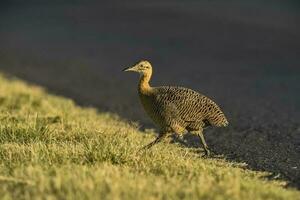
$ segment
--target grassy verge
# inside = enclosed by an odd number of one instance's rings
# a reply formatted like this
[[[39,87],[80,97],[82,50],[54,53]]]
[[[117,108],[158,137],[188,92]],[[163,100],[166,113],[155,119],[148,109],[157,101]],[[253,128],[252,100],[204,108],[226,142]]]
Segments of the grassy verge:
[[[294,200],[300,198],[300,193],[296,190],[283,188],[284,182],[269,181],[264,178],[266,173],[256,172],[245,169],[237,163],[231,163],[221,159],[209,159],[201,158],[195,149],[186,149],[177,144],[162,143],[145,153],[137,153],[138,148],[155,138],[153,133],[143,134],[136,128],[115,115],[108,113],[99,113],[95,110],[76,106],[71,100],[47,94],[42,88],[30,86],[19,80],[10,80],[0,75],[0,197],[4,199],[133,199],[254,199],[289,199]]]

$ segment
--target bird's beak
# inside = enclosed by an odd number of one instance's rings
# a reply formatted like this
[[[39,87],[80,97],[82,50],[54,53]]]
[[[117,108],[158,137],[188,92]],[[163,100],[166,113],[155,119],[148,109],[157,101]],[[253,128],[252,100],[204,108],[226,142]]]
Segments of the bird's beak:
[[[122,70],[125,72],[134,71],[136,71],[136,66],[131,66],[133,67],[128,67]]]

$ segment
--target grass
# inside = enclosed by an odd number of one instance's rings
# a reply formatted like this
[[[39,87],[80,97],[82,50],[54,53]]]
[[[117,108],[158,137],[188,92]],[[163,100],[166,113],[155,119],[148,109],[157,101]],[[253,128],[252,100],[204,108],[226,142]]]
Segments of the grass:
[[[1,74],[0,79],[0,198],[5,199],[219,199],[257,199],[289,199],[293,200],[300,199],[299,191],[289,188],[284,188],[285,182],[265,179],[267,173],[253,171],[246,169],[242,164],[229,162],[223,159],[211,158],[202,158],[196,150],[182,147],[178,144],[161,143],[146,152],[138,152],[138,148],[155,138],[153,131],[143,134],[137,129],[137,125],[126,121],[111,113],[99,113],[95,109],[76,106],[71,100],[47,94],[42,88],[29,85],[19,80],[6,78]]]

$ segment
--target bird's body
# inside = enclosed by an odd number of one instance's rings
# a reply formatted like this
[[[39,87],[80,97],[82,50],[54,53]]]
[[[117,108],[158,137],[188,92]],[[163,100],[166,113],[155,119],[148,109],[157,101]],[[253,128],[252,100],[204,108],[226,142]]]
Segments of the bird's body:
[[[179,133],[196,130],[210,125],[219,127],[228,125],[228,123],[223,113],[216,103],[211,100],[205,96],[188,88],[178,87],[163,86],[161,87],[154,87],[146,91],[139,90],[139,96],[142,104],[145,110],[150,117],[161,130],[166,129]]]
[[[178,134],[182,134],[188,132],[198,134],[204,146],[206,154],[210,154],[204,139],[203,133],[203,128],[207,126],[215,126],[219,127],[228,125],[228,122],[225,116],[217,104],[207,97],[193,90],[187,88],[181,87],[161,86],[163,87],[151,87],[149,83],[152,73],[152,67],[148,61],[141,61],[133,67],[127,69],[127,71],[133,71],[140,72],[141,76],[138,87],[138,91],[141,102],[146,112],[160,130],[158,138],[146,147],[150,147],[161,140],[165,136],[169,133],[174,132]]]

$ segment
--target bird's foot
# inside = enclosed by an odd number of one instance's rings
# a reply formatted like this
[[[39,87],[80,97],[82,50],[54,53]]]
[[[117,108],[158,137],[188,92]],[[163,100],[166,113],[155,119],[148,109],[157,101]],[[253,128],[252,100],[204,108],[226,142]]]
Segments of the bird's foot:
[[[152,144],[147,144],[149,145],[146,145],[138,149],[138,152],[146,151],[147,149],[151,148]]]
[[[206,157],[210,157],[211,153],[209,149],[206,148],[205,151],[205,155],[204,156]]]

